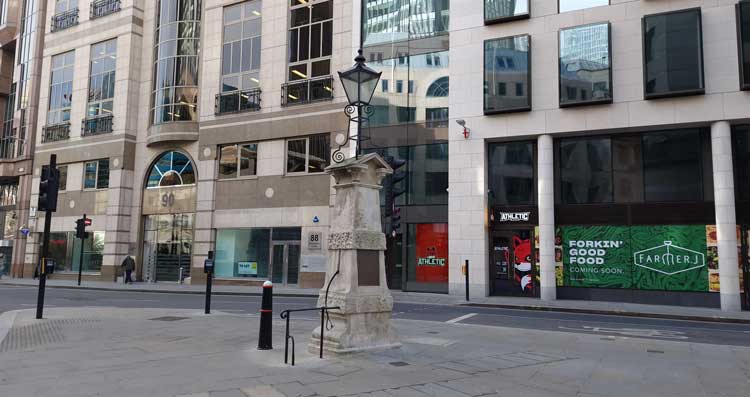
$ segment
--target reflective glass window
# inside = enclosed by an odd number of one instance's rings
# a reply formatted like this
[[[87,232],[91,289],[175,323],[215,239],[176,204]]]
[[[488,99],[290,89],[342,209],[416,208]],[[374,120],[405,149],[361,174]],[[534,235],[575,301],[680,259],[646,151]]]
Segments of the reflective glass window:
[[[536,203],[535,190],[535,165],[534,144],[527,142],[516,142],[512,143],[489,144],[489,181],[490,197],[493,205],[532,205]]]
[[[154,75],[152,120],[153,124],[177,121],[196,121],[198,116],[198,59],[200,43],[201,0],[159,0],[154,49]],[[226,58],[226,51],[221,55]]]
[[[101,159],[103,160],[92,161],[84,163],[84,189],[104,189],[109,187],[109,159]]]
[[[221,92],[227,92],[259,88],[259,77],[261,46],[261,10],[262,4],[261,0],[252,0],[230,6],[224,8],[222,58],[222,69]]]
[[[151,167],[148,178],[147,188],[156,188],[169,186],[190,185],[195,184],[195,173],[192,162],[185,154],[175,151],[169,151],[161,154]]]
[[[591,103],[607,103],[612,101],[610,33],[610,23],[602,23],[563,29],[559,33],[559,62],[560,106]]]
[[[610,0],[558,0],[559,11],[560,13],[565,12],[600,6],[605,6],[610,4]]]
[[[325,168],[330,164],[330,138],[329,134],[320,134],[308,137],[295,139],[291,139],[287,141],[287,160],[286,173],[316,173],[323,172]]]
[[[63,272],[77,272],[81,263],[81,240],[74,237],[76,232],[50,232],[49,249],[49,257],[55,259],[56,267],[56,271]],[[103,255],[105,235],[104,231],[89,232],[91,237],[84,240],[83,253],[83,267],[82,271],[85,273],[97,273],[101,270]]]
[[[560,183],[562,203],[569,204],[604,203],[613,201],[612,164],[612,153],[611,142],[609,138],[593,138],[589,139],[565,139],[560,144]]]
[[[750,90],[750,1],[743,1],[737,4],[738,35],[739,33],[738,41],[740,64],[741,87],[746,90]]]
[[[701,138],[699,130],[677,130],[664,132],[650,133],[642,135],[645,196],[645,200],[653,202],[666,201],[697,201],[703,199],[702,164]]]
[[[449,84],[448,69],[450,64],[448,51],[402,57],[403,63],[397,58],[368,62],[368,66],[381,73],[381,89],[375,92],[371,101],[374,111],[370,118],[370,126],[381,126],[424,121],[429,123],[433,127],[444,124],[448,119],[448,104]]]
[[[750,180],[750,125],[734,127],[733,135],[734,162],[735,172],[735,179],[738,181],[746,181]],[[750,200],[750,183],[734,183],[738,192],[738,196],[740,200],[746,201]]]
[[[257,143],[246,143],[244,144],[233,144],[220,147],[220,152],[218,178],[223,179],[237,178],[243,176],[252,176],[256,175],[257,161]]]
[[[409,156],[407,164],[408,171],[407,180],[408,191],[407,198],[408,205],[429,205],[448,204],[448,143],[442,144],[422,145],[409,147]]]
[[[66,53],[53,56],[51,60],[51,72],[50,89],[49,108],[47,116],[47,125],[53,125],[69,122],[72,103],[74,65],[75,63],[75,55],[74,50]]]
[[[365,46],[431,37],[440,34],[447,33],[449,28],[449,0],[365,0],[363,3],[362,22],[364,42]]]
[[[88,96],[87,117],[93,117],[103,115],[111,115],[113,111],[113,102],[115,86],[115,80],[117,49],[117,40],[113,39],[107,41],[95,44],[91,46],[91,56],[89,74],[89,87]]]
[[[530,79],[530,36],[526,35],[488,40],[484,42],[484,110],[485,114],[527,110],[531,110]],[[507,84],[513,85],[520,84],[522,89],[507,90]],[[520,92],[523,95],[515,95]]]
[[[485,23],[490,23],[526,17],[529,17],[529,0],[484,0],[484,17]]]
[[[704,80],[701,17],[701,12],[699,8],[646,16],[642,20],[643,30],[644,68],[644,93],[646,99],[678,95],[693,94],[702,94],[704,90]]]

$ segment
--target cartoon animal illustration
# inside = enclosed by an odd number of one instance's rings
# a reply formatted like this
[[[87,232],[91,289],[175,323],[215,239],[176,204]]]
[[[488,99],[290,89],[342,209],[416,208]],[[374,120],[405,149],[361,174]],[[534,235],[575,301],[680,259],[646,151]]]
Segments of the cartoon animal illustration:
[[[515,271],[515,279],[519,284],[520,288],[525,292],[533,292],[534,287],[532,271],[531,254],[531,243],[530,239],[522,239],[517,236],[513,236],[514,256],[514,260],[513,264]]]

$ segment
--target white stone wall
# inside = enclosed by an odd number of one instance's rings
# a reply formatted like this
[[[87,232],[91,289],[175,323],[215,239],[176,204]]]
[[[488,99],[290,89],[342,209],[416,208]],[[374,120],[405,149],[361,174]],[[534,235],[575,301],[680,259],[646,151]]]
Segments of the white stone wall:
[[[736,0],[691,0],[669,1],[612,0],[611,5],[558,14],[556,0],[531,0],[531,19],[484,26],[481,2],[474,0],[451,0],[450,55],[450,106],[451,124],[449,158],[450,282],[451,293],[463,293],[463,277],[459,268],[466,258],[472,263],[471,283],[477,291],[488,292],[488,244],[486,160],[486,140],[506,140],[533,139],[542,134],[557,136],[567,133],[586,131],[625,131],[655,126],[671,127],[691,123],[705,125],[718,120],[746,120],[750,115],[750,93],[739,91],[739,78],[735,10]],[[643,101],[643,75],[641,19],[644,15],[699,6],[702,10],[703,40],[706,95]],[[560,109],[558,91],[558,31],[562,28],[604,21],[612,22],[613,104]],[[483,40],[522,34],[531,34],[532,111],[490,116],[483,116]],[[453,122],[463,118],[471,129],[471,137],[466,141],[461,135],[461,129]]]

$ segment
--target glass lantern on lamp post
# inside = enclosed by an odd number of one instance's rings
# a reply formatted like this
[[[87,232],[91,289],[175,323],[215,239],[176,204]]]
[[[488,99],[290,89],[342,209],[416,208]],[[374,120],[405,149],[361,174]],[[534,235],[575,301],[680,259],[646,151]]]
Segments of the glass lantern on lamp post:
[[[365,65],[365,59],[360,48],[356,57],[354,66],[342,72],[338,72],[343,87],[349,104],[345,107],[345,113],[349,119],[349,127],[353,122],[358,126],[355,135],[348,131],[344,142],[340,144],[338,148],[333,154],[332,158],[336,163],[340,163],[344,161],[346,157],[341,149],[348,144],[350,140],[354,141],[355,147],[355,156],[358,157],[361,151],[360,143],[370,138],[364,135],[362,129],[362,123],[368,121],[373,112],[370,102],[381,76],[382,72],[377,72]]]

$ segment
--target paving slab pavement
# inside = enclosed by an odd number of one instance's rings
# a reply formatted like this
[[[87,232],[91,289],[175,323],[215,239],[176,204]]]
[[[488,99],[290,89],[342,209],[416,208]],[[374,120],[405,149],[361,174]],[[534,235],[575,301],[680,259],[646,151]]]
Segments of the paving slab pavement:
[[[297,366],[283,365],[283,322],[274,320],[274,351],[257,351],[258,316],[221,313],[206,315],[194,310],[97,308],[48,308],[44,320],[34,320],[34,310],[16,311],[12,327],[0,344],[0,396],[66,396],[233,397],[260,396],[485,396],[492,395],[515,396],[746,396],[750,387],[750,348],[624,337],[616,337],[410,320],[394,320],[394,327],[404,343],[401,349],[320,359],[306,350],[311,330],[317,325],[318,320],[294,319],[292,330],[297,342]]]
[[[470,302],[465,301],[464,297],[444,294],[409,292],[391,290],[394,301],[401,303],[440,305],[474,305],[482,307],[492,307],[514,309],[614,315],[669,319],[742,323],[750,324],[750,311],[728,312],[713,308],[640,304],[621,302],[565,300],[545,301],[536,298],[514,297],[472,297]],[[61,280],[49,279],[46,287],[53,288],[139,292],[205,294],[205,285],[198,285],[167,283],[136,283],[127,285],[109,282],[85,281],[81,287],[77,286],[75,280]],[[227,285],[213,285],[213,295],[228,295],[251,296],[262,295],[262,287]],[[278,286],[273,288],[276,296],[318,297],[320,290]],[[0,285],[17,286],[37,286],[39,281],[30,279],[6,279],[0,280]]]

